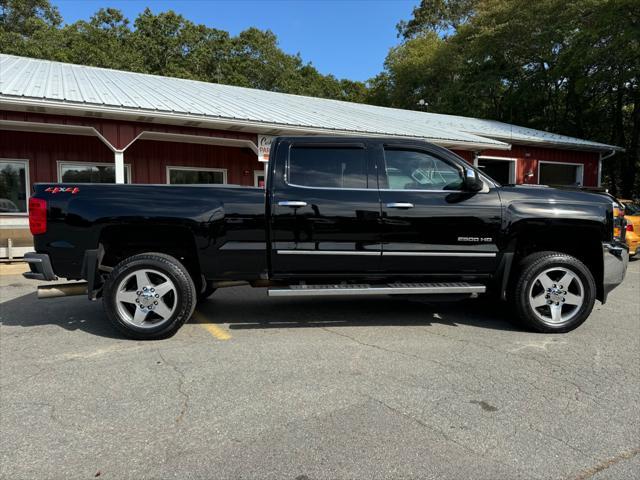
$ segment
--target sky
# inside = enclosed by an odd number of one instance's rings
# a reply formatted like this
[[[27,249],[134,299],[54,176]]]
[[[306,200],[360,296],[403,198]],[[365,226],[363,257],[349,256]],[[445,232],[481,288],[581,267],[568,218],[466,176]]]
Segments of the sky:
[[[87,20],[98,8],[114,7],[122,10],[131,21],[148,6],[155,13],[172,9],[194,22],[228,31],[234,35],[251,26],[272,31],[277,35],[280,46],[285,52],[293,54],[300,53],[304,62],[311,62],[321,73],[354,80],[367,80],[382,71],[384,60],[389,49],[399,43],[395,26],[401,20],[410,18],[412,10],[420,0],[172,0],[52,0],[68,24],[81,19]]]

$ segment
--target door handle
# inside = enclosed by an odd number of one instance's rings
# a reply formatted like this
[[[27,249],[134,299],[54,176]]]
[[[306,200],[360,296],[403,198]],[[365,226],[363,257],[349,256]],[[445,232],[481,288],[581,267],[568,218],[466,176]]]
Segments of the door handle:
[[[388,203],[385,205],[389,208],[407,209],[414,208],[414,204],[410,203],[398,202],[391,202],[393,203]]]
[[[307,202],[301,201],[279,201],[278,204],[280,206],[290,207],[292,208],[303,207],[307,206]]]

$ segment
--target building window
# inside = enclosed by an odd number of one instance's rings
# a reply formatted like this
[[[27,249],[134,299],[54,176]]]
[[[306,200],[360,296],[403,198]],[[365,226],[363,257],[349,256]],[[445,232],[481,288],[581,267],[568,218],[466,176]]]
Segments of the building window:
[[[545,185],[574,186],[583,186],[583,164],[562,163],[539,161],[539,176],[538,183]]]
[[[60,183],[115,183],[115,164],[101,163],[80,162],[76,163],[66,162],[58,162],[58,178]],[[131,183],[130,165],[125,165],[125,183]]]
[[[28,161],[10,160],[0,160],[0,213],[5,214],[11,214],[26,213],[29,193],[29,184]]]
[[[367,188],[366,159],[364,148],[324,147],[320,148],[314,147],[295,147],[290,150],[288,177],[288,183],[295,185],[312,187],[341,189],[342,188]]]
[[[226,169],[205,168],[191,167],[167,167],[167,183],[172,184],[227,184],[227,173]]]
[[[261,171],[256,170],[255,172],[254,170],[254,185],[255,187],[264,188],[266,184],[266,180],[265,173],[262,169]]]

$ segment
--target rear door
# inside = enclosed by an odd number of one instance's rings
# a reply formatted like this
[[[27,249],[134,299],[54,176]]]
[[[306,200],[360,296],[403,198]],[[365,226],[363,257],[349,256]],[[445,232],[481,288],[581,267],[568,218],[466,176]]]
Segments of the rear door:
[[[380,232],[380,206],[375,165],[367,143],[347,139],[328,142],[308,138],[287,140],[278,145],[276,169],[272,176],[271,219],[271,259],[273,276],[280,277],[293,275],[310,276],[363,276],[379,270],[381,253]]]
[[[463,170],[470,167],[463,160],[444,150],[436,147],[394,144],[382,146],[378,150],[380,192],[382,215],[382,239],[383,243],[382,270],[390,273],[415,275],[482,274],[494,272],[498,259],[498,240],[501,222],[501,206],[497,189],[487,186],[484,191],[474,193],[461,190]]]

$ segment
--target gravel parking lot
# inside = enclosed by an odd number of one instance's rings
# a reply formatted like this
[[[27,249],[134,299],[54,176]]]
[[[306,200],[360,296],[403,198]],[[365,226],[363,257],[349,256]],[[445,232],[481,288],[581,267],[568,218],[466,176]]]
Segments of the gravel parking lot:
[[[556,336],[523,332],[482,302],[430,303],[423,299],[371,298],[267,299],[264,290],[236,288],[217,291],[174,338],[153,343],[124,340],[107,322],[100,303],[90,303],[83,296],[37,301],[33,292],[37,284],[5,270],[1,276],[0,334],[1,388],[0,478],[35,478],[271,478],[275,479],[392,478],[510,479],[517,478],[599,479],[640,478],[640,261],[631,262],[627,278],[604,307],[598,303],[590,319],[576,331]]]

